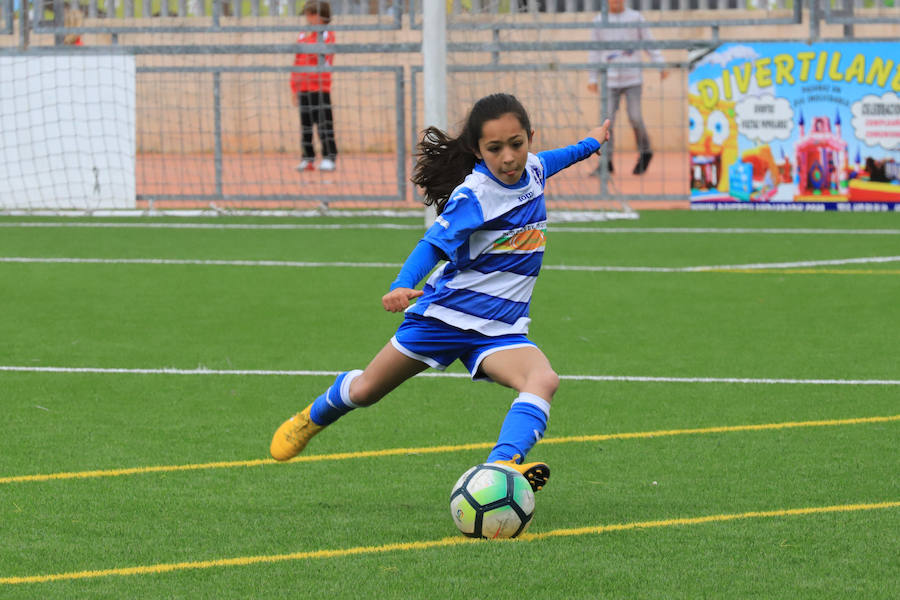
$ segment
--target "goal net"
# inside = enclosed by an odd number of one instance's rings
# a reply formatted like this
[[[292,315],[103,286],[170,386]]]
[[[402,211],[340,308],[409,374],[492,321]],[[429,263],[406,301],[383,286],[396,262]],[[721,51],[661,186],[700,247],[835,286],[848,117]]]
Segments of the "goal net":
[[[35,211],[45,209],[126,209],[135,207],[135,62],[131,55],[29,55],[25,56],[0,56],[0,209],[7,211]]]
[[[588,86],[599,75],[589,46],[602,3],[590,1],[523,0],[506,2],[496,0],[455,1],[458,11],[448,17],[448,92],[449,122],[459,122],[465,109],[486,91],[495,90],[513,92],[528,110],[535,132],[533,150],[538,151],[573,144],[611,115],[611,99],[603,86]],[[642,106],[644,119],[655,153],[655,162],[639,177],[632,173],[641,155],[626,113],[624,97],[613,130],[614,136],[603,152],[561,172],[548,181],[546,193],[550,208],[573,210],[591,210],[609,213],[608,218],[636,218],[633,206],[644,207],[667,198],[687,197],[687,183],[672,180],[671,176],[684,170],[680,150],[684,145],[684,123],[681,117],[684,93],[678,75],[664,85],[660,78],[661,68],[645,58],[646,64],[640,68],[644,81]],[[643,51],[634,52],[635,60],[641,60]],[[616,151],[613,159],[608,150],[614,145]]]
[[[33,3],[30,36],[18,31],[0,41],[29,46],[22,53],[5,47],[0,69],[0,212],[181,211],[248,211],[276,214],[333,208],[421,211],[417,192],[410,182],[417,138],[424,126],[421,46],[423,1],[332,1],[333,15],[328,25],[310,25],[302,14],[303,2],[177,2],[136,4],[134,0],[107,4],[94,0],[66,5],[83,14],[78,20],[55,18],[51,9],[64,3]],[[594,13],[582,11],[552,14],[516,0],[448,3],[448,128],[454,131],[477,98],[500,90],[516,94],[529,111],[535,130],[534,152],[574,143],[601,120],[598,98],[586,90],[585,54],[564,49],[570,39],[589,39],[583,22]],[[613,178],[595,175],[600,159],[594,156],[549,180],[546,196],[552,208],[632,215]],[[319,76],[330,73],[331,127],[336,145],[335,170],[328,168],[322,111],[307,112],[290,81]],[[513,52],[498,51],[496,42],[541,45]],[[301,36],[317,37],[308,47],[298,42]],[[326,31],[334,35],[334,44],[322,44]],[[296,58],[301,52],[314,56],[314,60]]]

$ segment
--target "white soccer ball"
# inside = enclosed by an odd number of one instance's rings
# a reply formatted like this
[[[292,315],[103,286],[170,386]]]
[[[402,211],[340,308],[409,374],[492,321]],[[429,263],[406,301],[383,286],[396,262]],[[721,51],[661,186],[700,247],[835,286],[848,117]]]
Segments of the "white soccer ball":
[[[534,494],[526,478],[517,471],[507,466],[495,463],[484,463],[471,468],[462,475],[453,487],[450,497],[450,508],[452,517],[458,529],[466,536],[476,538],[511,538],[519,535],[526,530],[532,519],[535,507]]]

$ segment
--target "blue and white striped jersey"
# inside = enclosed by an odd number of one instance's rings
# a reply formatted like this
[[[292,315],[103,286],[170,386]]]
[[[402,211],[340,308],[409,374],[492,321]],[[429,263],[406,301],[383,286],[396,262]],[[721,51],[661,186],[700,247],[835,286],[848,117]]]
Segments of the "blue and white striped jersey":
[[[547,214],[544,199],[545,179],[596,152],[601,147],[597,140],[587,138],[578,144],[528,156],[524,174],[516,185],[507,185],[496,179],[482,162],[477,163],[471,174],[452,193],[442,213],[425,234],[424,240],[443,251],[448,260],[429,277],[423,289],[425,293],[406,312],[437,319],[459,329],[472,330],[490,336],[527,333],[530,321],[529,308],[535,281],[541,267],[546,241]]]

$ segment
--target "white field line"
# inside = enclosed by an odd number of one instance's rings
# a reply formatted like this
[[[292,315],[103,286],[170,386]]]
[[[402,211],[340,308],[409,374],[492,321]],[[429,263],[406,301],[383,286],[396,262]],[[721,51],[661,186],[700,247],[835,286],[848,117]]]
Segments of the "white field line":
[[[61,374],[123,374],[146,375],[223,376],[291,376],[334,377],[341,371],[311,370],[220,370],[203,368],[189,369],[167,368],[124,368],[29,366],[0,365],[0,372],[50,373]],[[560,375],[561,379],[575,381],[652,383],[717,383],[740,384],[833,385],[856,385],[895,386],[900,385],[900,380],[848,379],[802,379],[780,378],[739,378],[636,376],[614,375]],[[425,372],[417,377],[450,378],[470,378],[468,373]]]
[[[575,233],[598,233],[621,234],[643,233],[666,234],[735,234],[804,235],[900,235],[900,229],[836,229],[814,228],[667,228],[633,228],[613,227],[551,227],[550,230],[554,233],[566,232]]]
[[[247,211],[237,210],[232,211],[214,206],[210,209],[150,210],[137,209],[91,210],[80,209],[64,210],[0,210],[0,215],[18,217],[95,218],[135,218],[139,219],[154,218],[205,218],[218,219],[230,217],[244,218],[248,217]],[[405,218],[424,218],[424,207],[417,209],[379,209],[346,211],[346,210],[315,209],[299,210],[255,210],[248,216],[269,218],[348,218],[371,217],[388,219]],[[602,218],[587,219],[582,216],[581,220],[602,220]]]
[[[77,222],[0,222],[0,227],[13,228],[92,228],[183,229],[232,230],[357,230],[361,229],[386,230],[424,230],[424,224],[374,223],[345,223],[323,224],[297,223],[188,223],[158,222],[125,222],[79,221]],[[810,235],[900,235],[900,229],[839,229],[817,228],[697,228],[693,227],[677,228],[601,227],[557,227],[550,225],[549,230],[556,233],[655,234],[729,234]],[[559,222],[566,222],[570,220],[564,216]]]
[[[371,224],[359,223],[316,224],[300,223],[241,224],[237,223],[203,223],[139,222],[0,222],[0,227],[15,228],[97,228],[116,229],[120,228],[137,229],[241,230],[347,230],[370,229],[403,230],[415,230],[424,231],[424,226],[420,224],[375,223]]]
[[[626,266],[589,266],[545,265],[543,269],[566,271],[605,271],[638,272],[670,272],[674,273],[683,272],[723,271],[742,270],[775,269],[782,269],[859,264],[866,264],[900,262],[900,256],[878,256],[874,257],[868,257],[784,262],[736,264],[728,265],[710,265],[686,267],[648,267]]]
[[[195,259],[109,258],[40,257],[0,257],[0,263],[60,263],[83,264],[115,264],[178,265],[215,266],[285,267],[300,268],[338,267],[359,268],[400,268],[403,263],[385,262],[339,262],[291,261],[257,260],[217,260]]]
[[[403,264],[394,262],[351,262],[337,261],[333,262],[252,260],[161,259],[143,258],[87,258],[65,257],[0,257],[0,263],[23,263],[114,264],[177,265],[265,267],[315,268],[400,268]],[[799,268],[844,265],[900,262],[900,256],[877,256],[867,257],[805,261],[676,267],[605,266],[601,265],[545,265],[542,269],[561,271],[677,273],[693,272]]]

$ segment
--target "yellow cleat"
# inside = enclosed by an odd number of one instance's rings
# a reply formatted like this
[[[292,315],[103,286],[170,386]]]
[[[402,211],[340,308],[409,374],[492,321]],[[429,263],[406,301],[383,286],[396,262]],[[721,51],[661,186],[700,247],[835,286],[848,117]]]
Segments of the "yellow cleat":
[[[310,418],[311,403],[306,408],[283,423],[275,432],[270,447],[270,454],[275,460],[284,461],[291,459],[303,450],[311,438],[325,427],[316,424]]]
[[[535,492],[541,490],[548,481],[550,477],[550,470],[547,464],[539,462],[519,464],[517,460],[521,459],[521,455],[517,454],[510,460],[499,460],[494,462],[510,467],[521,473],[529,483]]]

